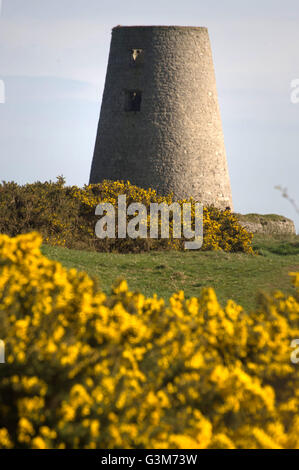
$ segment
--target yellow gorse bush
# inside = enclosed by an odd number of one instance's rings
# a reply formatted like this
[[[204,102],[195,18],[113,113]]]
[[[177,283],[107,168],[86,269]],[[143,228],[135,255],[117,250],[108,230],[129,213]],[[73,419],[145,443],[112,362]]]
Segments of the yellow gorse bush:
[[[151,189],[146,190],[133,185],[128,182],[114,181],[104,181],[100,184],[85,186],[81,188],[64,186],[64,179],[60,176],[56,183],[51,182],[28,184],[21,187],[15,183],[0,183],[0,232],[13,236],[35,230],[41,233],[46,243],[74,248],[102,251],[135,252],[154,250],[183,250],[185,239],[174,239],[172,235],[173,231],[172,222],[170,220],[170,239],[164,239],[109,239],[99,240],[95,235],[95,226],[98,218],[95,214],[95,208],[100,203],[111,203],[117,212],[118,195],[126,195],[128,207],[133,202],[139,202],[144,204],[148,210],[151,203],[166,203],[170,205],[173,201],[172,196],[163,197],[158,195],[155,190]],[[239,223],[236,217],[229,211],[222,211],[212,207],[204,208],[203,219],[204,227],[204,241],[202,250],[222,250],[230,252],[241,252],[252,253],[252,234],[248,233]],[[192,218],[194,226],[194,208],[195,201],[178,201],[181,205],[185,202],[192,202]],[[148,215],[148,235],[150,218]],[[128,215],[127,222],[131,219]]]
[[[41,238],[36,232],[11,238],[5,235],[0,236],[0,332],[6,346],[6,363],[0,365],[0,448],[295,448],[299,448],[298,424],[299,382],[298,366],[291,363],[291,341],[299,336],[299,273],[293,275],[296,292],[292,298],[280,292],[271,297],[263,297],[257,310],[249,314],[231,300],[222,309],[213,289],[204,289],[198,298],[185,299],[183,291],[174,294],[167,305],[156,295],[149,298],[129,290],[126,281],[121,282],[106,296],[87,274],[65,269],[61,264],[48,259],[40,253]]]

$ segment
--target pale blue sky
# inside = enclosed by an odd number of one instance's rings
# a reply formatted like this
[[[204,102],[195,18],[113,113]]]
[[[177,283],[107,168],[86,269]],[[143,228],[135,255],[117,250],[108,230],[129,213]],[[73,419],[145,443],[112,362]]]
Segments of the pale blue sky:
[[[280,213],[295,219],[299,229],[299,219],[290,205],[273,187],[279,184],[288,188],[290,193],[299,203],[299,105],[290,103],[291,81],[299,77],[299,0],[254,0],[247,2],[232,0],[153,0],[149,1],[91,0],[2,0],[2,13],[0,19],[0,77],[6,85],[6,104],[0,104],[0,180],[16,180],[21,183],[52,179],[61,174],[65,176],[68,184],[82,185],[88,181],[108,57],[111,31],[114,25],[155,24],[208,26],[213,51],[218,89],[235,209],[240,212]]]

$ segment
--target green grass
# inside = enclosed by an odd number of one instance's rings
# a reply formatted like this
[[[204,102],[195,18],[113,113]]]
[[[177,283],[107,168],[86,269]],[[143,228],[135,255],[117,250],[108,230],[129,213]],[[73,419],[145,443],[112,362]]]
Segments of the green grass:
[[[289,294],[295,292],[289,280],[288,272],[299,271],[299,237],[290,237],[282,239],[281,237],[271,238],[255,236],[254,241],[254,248],[259,251],[260,255],[231,254],[219,252],[153,252],[141,254],[121,254],[88,252],[44,245],[42,249],[44,254],[50,258],[59,261],[68,268],[74,267],[100,279],[100,285],[105,292],[109,292],[112,284],[118,279],[123,278],[127,279],[130,288],[148,295],[155,293],[167,300],[174,291],[184,290],[187,297],[198,296],[202,288],[207,286],[215,288],[219,300],[223,305],[229,297],[239,303],[248,310],[255,309],[257,294],[261,291],[270,293],[274,290],[280,289]]]
[[[289,220],[291,220],[283,216],[275,214],[264,214],[266,215],[258,214],[245,214],[247,215],[241,214],[234,214],[237,216],[238,220],[246,222],[254,222],[258,223],[262,220],[267,221],[273,221],[273,222]]]

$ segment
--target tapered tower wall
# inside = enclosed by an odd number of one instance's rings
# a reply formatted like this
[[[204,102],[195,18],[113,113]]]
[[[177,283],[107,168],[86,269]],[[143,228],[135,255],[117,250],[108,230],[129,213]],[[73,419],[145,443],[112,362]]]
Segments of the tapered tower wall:
[[[132,27],[117,27],[113,29],[106,79],[90,179],[90,183],[97,183],[104,179],[125,180],[145,188],[153,188],[163,195],[173,192],[176,199],[187,198],[191,196],[205,204],[212,204],[221,208],[232,207],[231,191],[217,93],[211,48],[207,29],[202,27],[150,26],[136,26]]]

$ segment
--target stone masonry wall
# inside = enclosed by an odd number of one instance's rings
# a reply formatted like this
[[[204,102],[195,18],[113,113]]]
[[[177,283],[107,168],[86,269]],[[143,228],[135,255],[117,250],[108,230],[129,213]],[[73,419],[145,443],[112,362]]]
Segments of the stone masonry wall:
[[[213,204],[221,208],[232,207],[231,193],[211,50],[207,28],[164,26],[138,26],[113,28],[108,67],[90,179],[90,183],[97,183],[104,179],[121,180],[128,180],[132,183],[147,188],[151,187],[164,195],[173,191],[175,198],[186,198],[192,196],[205,204]],[[141,92],[141,104],[140,111],[128,111],[128,94],[133,91]],[[140,61],[133,62],[132,56],[137,54],[136,49],[141,50]]]

